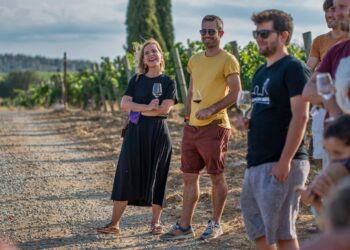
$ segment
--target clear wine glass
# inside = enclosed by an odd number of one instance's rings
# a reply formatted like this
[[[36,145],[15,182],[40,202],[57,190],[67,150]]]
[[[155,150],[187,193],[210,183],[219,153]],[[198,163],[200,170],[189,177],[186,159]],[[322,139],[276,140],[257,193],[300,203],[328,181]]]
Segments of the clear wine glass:
[[[155,98],[158,99],[162,94],[162,87],[161,83],[153,83],[152,93]]]
[[[328,73],[318,73],[316,77],[316,83],[317,93],[321,96],[322,96],[324,100],[329,100],[334,94],[334,88],[332,79],[330,74]]]
[[[246,117],[246,113],[251,107],[251,95],[249,91],[239,91],[237,99],[237,107],[241,110],[244,117]]]
[[[195,90],[193,96],[193,102],[198,103],[200,103],[202,100],[202,96],[199,90]]]

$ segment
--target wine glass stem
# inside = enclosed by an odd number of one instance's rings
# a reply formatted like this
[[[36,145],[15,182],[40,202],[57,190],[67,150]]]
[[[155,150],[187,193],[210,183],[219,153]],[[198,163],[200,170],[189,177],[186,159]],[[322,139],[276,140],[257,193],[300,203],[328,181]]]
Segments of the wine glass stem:
[[[243,117],[246,117],[246,114],[245,116],[246,112],[247,111],[242,111]]]

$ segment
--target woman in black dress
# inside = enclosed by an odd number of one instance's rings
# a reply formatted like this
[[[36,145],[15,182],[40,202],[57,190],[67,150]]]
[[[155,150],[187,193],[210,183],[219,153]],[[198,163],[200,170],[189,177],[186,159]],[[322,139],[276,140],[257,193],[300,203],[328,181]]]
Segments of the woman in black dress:
[[[144,43],[138,57],[138,73],[130,79],[126,92],[122,98],[121,105],[122,110],[129,112],[130,120],[125,135],[118,162],[111,198],[114,202],[111,222],[105,226],[96,230],[102,233],[120,233],[119,222],[122,215],[128,205],[145,206],[152,206],[152,210],[151,233],[158,234],[162,233],[162,229],[160,223],[160,218],[165,197],[165,191],[172,150],[171,141],[167,124],[167,116],[172,107],[177,102],[176,95],[176,87],[174,82],[170,77],[163,74],[164,66],[164,62],[163,53],[157,41],[152,38]],[[161,83],[162,88],[162,92],[158,99],[153,96],[152,91],[154,83]]]

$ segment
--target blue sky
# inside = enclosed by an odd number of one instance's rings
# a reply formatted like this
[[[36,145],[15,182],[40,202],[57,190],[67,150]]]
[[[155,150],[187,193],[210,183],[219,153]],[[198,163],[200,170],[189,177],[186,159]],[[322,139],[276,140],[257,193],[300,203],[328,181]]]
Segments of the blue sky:
[[[80,59],[99,60],[101,56],[108,56],[112,58],[124,54],[123,46],[126,42],[126,28],[125,23],[127,4],[128,0],[0,0],[0,54],[7,53],[19,53],[31,55],[40,55],[50,57],[60,57],[66,51],[69,58]],[[295,28],[292,41],[302,44],[302,32],[312,31],[312,37],[328,31],[324,19],[322,7],[322,0],[200,0],[172,0],[172,13],[175,32],[175,42],[184,42],[188,40],[200,40],[199,32],[201,19],[205,14],[216,14],[223,18],[225,34],[222,40],[222,45],[230,41],[236,40],[238,44],[244,46],[247,42],[253,40],[250,33],[255,27],[250,20],[251,14],[268,8],[275,8],[283,10],[293,15]]]

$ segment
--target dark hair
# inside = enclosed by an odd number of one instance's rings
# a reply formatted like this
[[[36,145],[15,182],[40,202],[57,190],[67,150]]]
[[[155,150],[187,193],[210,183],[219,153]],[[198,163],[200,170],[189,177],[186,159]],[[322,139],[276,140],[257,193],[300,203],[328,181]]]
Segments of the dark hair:
[[[323,4],[323,10],[325,11],[334,6],[333,0],[325,0]]]
[[[216,24],[216,25],[218,29],[218,31],[223,31],[223,26],[224,26],[223,22],[221,18],[215,15],[207,15],[203,17],[202,22],[202,23],[205,22],[214,22],[215,20]]]
[[[324,138],[326,139],[330,137],[334,137],[338,139],[343,142],[346,146],[350,146],[350,115],[344,114],[333,121],[325,131],[324,134]]]
[[[290,14],[287,14],[287,13],[280,10],[274,9],[269,9],[263,11],[259,13],[253,13],[251,20],[256,24],[260,24],[264,22],[272,21],[274,30],[275,30],[280,33],[284,31],[288,31],[289,35],[289,36],[286,42],[286,45],[288,45],[291,39],[293,31],[293,19]]]

